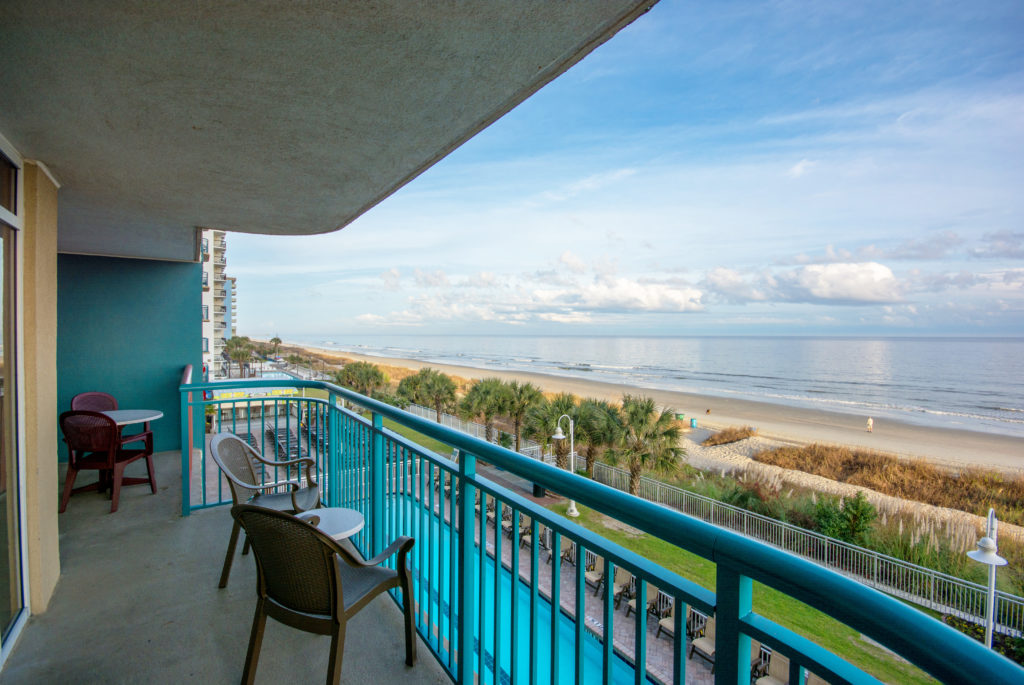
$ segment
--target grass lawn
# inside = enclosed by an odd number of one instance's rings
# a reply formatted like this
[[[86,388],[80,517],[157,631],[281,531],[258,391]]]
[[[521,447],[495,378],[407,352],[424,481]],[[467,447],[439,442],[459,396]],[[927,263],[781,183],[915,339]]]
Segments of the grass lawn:
[[[874,676],[885,682],[912,683],[932,683],[937,682],[918,668],[903,661],[889,652],[865,641],[858,632],[838,621],[776,590],[754,582],[754,611],[795,632],[804,636]],[[648,534],[642,534],[636,537],[604,525],[600,513],[578,505],[580,516],[576,522],[612,541],[629,549],[662,566],[711,590],[715,590],[715,564],[698,556]],[[553,509],[564,516],[566,504],[554,505]]]

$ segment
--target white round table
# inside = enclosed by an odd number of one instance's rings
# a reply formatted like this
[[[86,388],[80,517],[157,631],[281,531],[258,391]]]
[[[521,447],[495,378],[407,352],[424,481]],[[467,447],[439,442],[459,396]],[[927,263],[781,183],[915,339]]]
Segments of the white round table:
[[[113,410],[101,412],[114,420],[118,426],[123,426],[140,423],[145,423],[162,418],[165,415],[160,411],[156,410],[134,409],[126,409],[124,410]]]
[[[358,533],[364,526],[364,517],[360,512],[354,509],[338,507],[325,507],[307,511],[297,515],[301,518],[306,519],[312,516],[319,517],[318,529],[335,539],[340,541]]]

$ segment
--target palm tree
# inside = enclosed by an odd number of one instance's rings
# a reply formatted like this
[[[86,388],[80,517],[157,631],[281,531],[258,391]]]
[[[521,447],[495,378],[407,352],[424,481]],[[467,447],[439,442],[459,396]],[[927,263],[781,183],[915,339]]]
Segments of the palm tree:
[[[586,459],[586,471],[589,477],[593,477],[594,463],[597,459],[600,451],[610,446],[614,443],[622,428],[621,418],[617,407],[607,401],[591,398],[586,398],[580,403],[579,418],[575,426],[577,450]]]
[[[495,416],[500,414],[506,403],[507,386],[498,378],[488,378],[475,382],[460,403],[459,410],[466,417],[482,419],[485,426],[485,439],[489,442],[493,442]]]
[[[436,421],[440,424],[442,411],[454,407],[456,396],[456,384],[449,376],[431,368],[422,368],[414,375],[404,378],[399,384],[397,392],[399,396],[408,401],[434,407],[436,414]]]
[[[275,357],[276,357],[280,348],[282,341],[279,336],[275,336],[269,340],[270,343],[273,347],[273,353]]]
[[[225,341],[225,350],[230,360],[239,364],[239,377],[243,377],[243,363],[247,361],[251,357],[252,349],[252,344],[249,338],[245,336],[234,336]],[[229,368],[229,378],[230,376],[230,366]]]
[[[678,460],[685,455],[685,450],[678,446],[680,431],[674,420],[672,408],[665,408],[659,412],[653,398],[624,395],[620,409],[621,429],[612,448],[604,454],[612,464],[624,465],[629,470],[629,492],[634,495],[639,495],[640,478],[644,471],[670,472],[678,466]]]
[[[335,374],[336,383],[350,388],[363,395],[370,396],[387,382],[387,377],[377,365],[367,362],[358,361],[346,364],[344,368]]]
[[[563,415],[568,415],[574,422],[578,417],[578,408],[576,396],[568,393],[560,393],[550,400],[546,399],[534,405],[526,414],[524,430],[526,437],[533,439],[545,447],[551,442],[551,435],[555,431],[559,418]],[[569,440],[556,440],[554,444],[557,468],[565,469],[569,467]]]
[[[528,382],[522,383],[514,380],[506,383],[505,404],[501,411],[513,422],[514,444],[515,451],[519,452],[524,419],[531,408],[542,400],[543,396],[539,388]]]

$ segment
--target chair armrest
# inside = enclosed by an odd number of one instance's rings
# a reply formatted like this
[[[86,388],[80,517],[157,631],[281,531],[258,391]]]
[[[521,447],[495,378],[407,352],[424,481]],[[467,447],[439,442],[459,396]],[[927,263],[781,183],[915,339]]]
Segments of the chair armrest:
[[[394,541],[384,550],[374,558],[364,562],[357,561],[359,565],[368,567],[373,566],[378,566],[397,551],[399,551],[398,564],[400,567],[404,567],[405,557],[415,544],[415,539],[408,536],[400,536]]]
[[[136,434],[126,435],[120,435],[120,445],[123,445],[139,441],[151,441],[153,436],[152,431],[144,431]]]

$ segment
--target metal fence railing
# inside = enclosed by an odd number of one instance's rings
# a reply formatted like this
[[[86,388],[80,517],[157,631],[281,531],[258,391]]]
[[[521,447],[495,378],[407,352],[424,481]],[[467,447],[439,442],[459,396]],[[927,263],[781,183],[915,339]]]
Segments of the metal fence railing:
[[[639,494],[642,498],[671,507],[683,513],[713,524],[724,527],[814,561],[853,578],[864,584],[924,607],[980,623],[984,622],[987,587],[805,529],[646,477],[641,477]],[[1024,598],[998,590],[996,597],[997,631],[1015,636],[1024,635]],[[594,469],[594,479],[622,491],[628,491],[629,471],[598,462]]]

